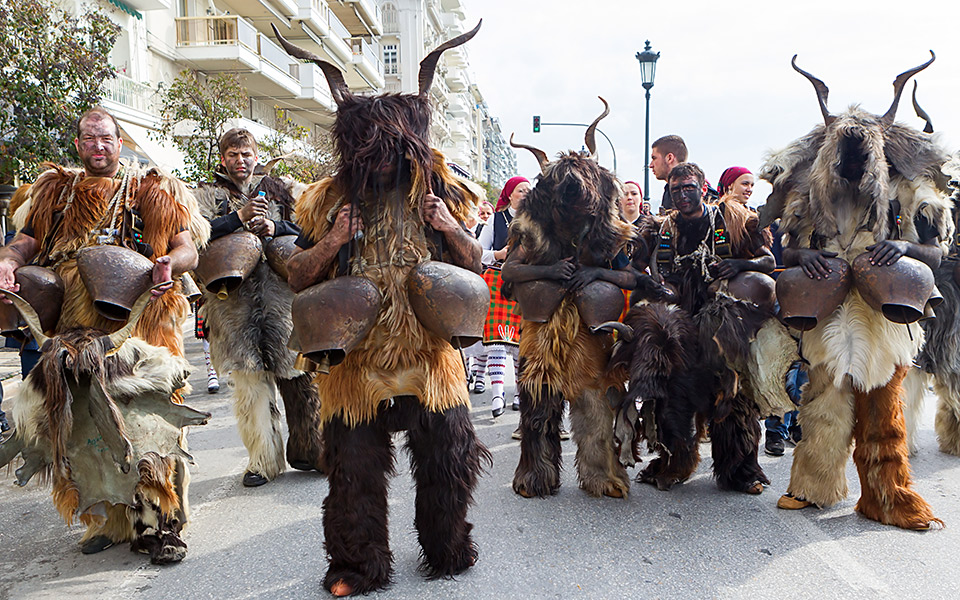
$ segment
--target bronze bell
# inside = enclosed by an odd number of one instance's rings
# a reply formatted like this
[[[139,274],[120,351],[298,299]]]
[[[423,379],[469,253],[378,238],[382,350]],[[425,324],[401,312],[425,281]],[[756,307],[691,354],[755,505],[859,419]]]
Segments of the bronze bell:
[[[811,330],[821,321],[827,317],[842,304],[853,284],[853,277],[848,262],[839,258],[825,258],[831,270],[827,277],[820,279],[810,279],[799,266],[787,268],[779,275],[775,285],[776,296],[780,306],[780,317],[788,326],[803,331]]]
[[[573,293],[573,300],[582,320],[588,327],[593,328],[603,323],[618,320],[624,306],[624,297],[621,288],[607,281],[595,280]]]
[[[737,299],[755,304],[762,310],[770,314],[774,312],[776,301],[776,284],[773,278],[766,274],[753,271],[744,271],[727,280],[726,293]]]
[[[55,330],[59,319],[64,293],[64,285],[59,275],[53,270],[33,265],[27,265],[17,269],[15,273],[15,282],[20,285],[19,294],[37,311],[43,333]],[[26,338],[23,328],[23,321],[14,305],[10,304],[0,303],[0,335],[11,337],[21,342]]]
[[[889,320],[898,323],[912,323],[923,317],[925,305],[930,298],[934,288],[934,275],[929,266],[919,260],[903,256],[892,265],[877,266],[870,263],[870,252],[865,252],[854,259],[852,266],[855,285],[866,302],[873,308],[881,312]]]
[[[292,304],[292,315],[296,341],[303,357],[323,367],[339,364],[366,336],[376,323],[382,301],[382,295],[374,283],[363,277],[343,276],[314,285],[296,295]]]
[[[454,265],[437,261],[426,261],[419,264],[409,272],[406,282],[408,297],[414,313],[421,325],[436,336],[448,341],[456,348],[467,347],[482,339],[485,320],[490,307],[490,292],[483,278],[475,273]]]
[[[520,307],[523,320],[540,323],[547,322],[560,305],[567,291],[561,284],[554,280],[542,280],[535,280],[513,284],[513,295]]]
[[[241,285],[244,279],[250,275],[259,263],[262,254],[262,243],[259,238],[251,232],[241,231],[223,236],[210,242],[200,255],[198,265],[193,272],[208,291],[217,295],[219,299],[224,300]]]
[[[133,305],[139,296],[153,285],[152,272],[154,265],[153,261],[134,251],[120,246],[102,245],[82,248],[77,255],[77,263],[80,275],[89,294],[93,300],[95,310],[103,317],[116,321],[126,321]]]
[[[286,266],[286,262],[297,248],[295,244],[297,237],[296,235],[287,235],[273,238],[266,245],[264,251],[269,266],[285,281],[288,277]]]

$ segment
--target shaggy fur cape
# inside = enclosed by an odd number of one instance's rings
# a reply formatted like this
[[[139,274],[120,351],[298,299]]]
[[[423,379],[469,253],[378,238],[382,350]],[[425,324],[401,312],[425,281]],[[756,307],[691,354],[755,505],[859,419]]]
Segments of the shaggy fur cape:
[[[819,125],[810,134],[769,157],[760,175],[775,187],[763,220],[776,218],[779,204],[783,206],[780,230],[784,232],[784,247],[795,241],[800,248],[816,247],[838,253],[839,257],[851,263],[867,246],[886,239],[901,239],[920,244],[913,220],[921,213],[938,233],[940,247],[946,254],[954,229],[949,203],[943,191],[945,180],[939,168],[944,156],[927,135],[896,124],[885,131],[879,126],[878,117],[853,107],[828,128]],[[896,365],[909,364],[923,343],[921,327],[896,325],[868,306],[856,290],[852,290],[838,310],[803,335],[804,355],[814,365],[827,364],[838,387],[845,376],[852,376],[855,389],[868,390],[888,383]],[[861,148],[867,158],[860,184],[854,189],[837,173],[845,135],[861,134]],[[901,232],[891,231],[888,217],[892,198],[900,201]]]
[[[231,371],[271,371],[280,378],[289,379],[301,374],[293,366],[297,354],[286,347],[292,330],[291,306],[294,295],[285,281],[269,267],[264,256],[260,262],[234,293],[221,301],[214,292],[204,289],[203,314],[210,326],[211,357],[215,369],[222,374]],[[293,200],[282,180],[273,177],[253,175],[251,197],[259,190],[268,191],[269,207],[268,219],[288,221],[291,217]],[[201,214],[211,220],[224,215],[219,212],[221,201],[228,201],[228,212],[236,211],[246,204],[247,200],[229,192],[228,188],[219,182],[199,187],[195,193]]]
[[[28,223],[32,224],[34,238],[64,260],[54,267],[64,281],[65,293],[57,332],[76,327],[90,327],[109,332],[120,328],[123,324],[105,319],[96,312],[77,269],[75,255],[79,249],[95,243],[91,230],[99,221],[120,183],[116,178],[82,177],[82,171],[49,165],[51,169],[42,174],[29,190],[30,198],[18,211],[26,211]],[[200,215],[194,197],[178,180],[164,175],[156,169],[133,172],[125,203],[135,202],[144,224],[143,240],[153,248],[151,259],[165,255],[170,238],[184,230],[189,230],[198,246],[204,245],[209,236],[209,223]],[[155,345],[164,346],[177,356],[184,356],[180,327],[190,308],[177,281],[174,288],[149,303],[133,334]],[[57,213],[63,213],[63,221],[52,239],[47,240]],[[67,209],[67,200],[72,188],[75,198]],[[138,169],[134,165],[125,169]]]
[[[617,202],[619,194],[614,178],[593,159],[570,152],[549,163],[511,222],[508,245],[512,248],[523,247],[528,265],[549,265],[569,256],[583,266],[605,267],[633,240],[634,228],[620,219]],[[616,382],[601,378],[612,347],[612,338],[608,335],[590,334],[571,299],[567,296],[548,322],[541,324],[523,320],[519,355],[524,359],[523,386],[529,389],[535,401],[546,391],[573,401],[587,388],[605,389]]]
[[[421,262],[441,258],[433,255],[426,228],[419,214],[420,205],[428,190],[443,198],[454,217],[462,222],[478,199],[466,186],[457,181],[439,152],[433,152],[433,172],[425,173],[413,161],[411,183],[388,193],[399,194],[392,199],[369,197],[370,214],[364,214],[364,234],[348,274],[369,278],[379,289],[383,298],[376,324],[364,340],[338,365],[331,367],[329,374],[317,374],[316,381],[322,401],[322,419],[325,423],[337,415],[350,426],[373,421],[386,399],[398,396],[416,396],[427,411],[441,412],[453,407],[469,405],[460,356],[450,344],[427,331],[414,315],[407,293],[406,278],[410,271]],[[352,199],[335,178],[328,178],[310,186],[296,202],[297,222],[310,239],[319,240],[330,230],[338,210]],[[335,260],[327,278],[336,277],[337,265]],[[391,207],[378,210],[372,206]]]

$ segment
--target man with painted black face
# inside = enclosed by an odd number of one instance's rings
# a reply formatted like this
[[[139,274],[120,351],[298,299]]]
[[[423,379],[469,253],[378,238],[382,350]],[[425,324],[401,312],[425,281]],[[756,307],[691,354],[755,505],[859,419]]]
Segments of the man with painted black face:
[[[758,410],[753,401],[738,390],[736,383],[743,375],[728,366],[727,357],[720,347],[728,347],[730,334],[721,329],[726,314],[735,322],[742,316],[761,324],[767,316],[757,305],[736,301],[717,291],[725,288],[725,282],[746,271],[771,272],[776,264],[755,214],[736,202],[709,204],[704,202],[704,172],[694,163],[680,163],[669,172],[668,187],[675,210],[661,218],[647,218],[641,227],[641,243],[634,256],[634,267],[641,272],[649,266],[652,279],[673,293],[674,300],[686,313],[675,313],[677,319],[692,319],[691,326],[700,328],[701,347],[697,350],[698,370],[706,372],[711,388],[696,391],[704,397],[693,400],[703,408],[698,417],[708,419],[713,445],[714,473],[721,488],[758,495],[769,482],[757,461],[760,434]],[[734,346],[744,347],[748,342],[738,337],[745,334],[746,324],[734,332]],[[639,290],[650,286],[638,285]]]

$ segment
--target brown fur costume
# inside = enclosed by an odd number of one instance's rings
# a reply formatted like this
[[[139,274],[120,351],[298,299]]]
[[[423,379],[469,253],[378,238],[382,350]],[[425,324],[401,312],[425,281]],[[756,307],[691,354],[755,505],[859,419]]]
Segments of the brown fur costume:
[[[924,340],[919,326],[892,323],[867,304],[855,287],[835,312],[802,335],[804,355],[810,362],[810,384],[805,388],[799,418],[804,434],[795,451],[788,494],[779,504],[787,508],[804,505],[798,499],[820,505],[831,505],[846,497],[847,487],[844,470],[853,437],[859,449],[853,454],[861,479],[862,498],[856,509],[868,518],[905,528],[924,529],[936,521],[929,506],[909,488],[909,467],[900,401],[902,376]],[[850,263],[870,245],[888,239],[922,243],[915,225],[923,216],[945,252],[954,230],[939,168],[946,155],[928,135],[893,122],[900,94],[908,79],[932,61],[900,75],[894,83],[895,95],[890,109],[881,117],[854,107],[839,115],[831,115],[826,108],[827,89],[823,82],[793,66],[814,84],[826,123],[769,158],[760,175],[772,183],[774,189],[763,214],[765,221],[780,217],[785,247],[829,250]]]
[[[441,236],[426,226],[420,211],[428,192],[443,199],[453,216],[462,222],[477,197],[453,178],[441,155],[429,147],[430,113],[428,95],[436,63],[443,51],[467,42],[479,28],[440,45],[421,62],[420,94],[361,97],[350,93],[338,68],[280,39],[289,54],[315,62],[325,73],[338,109],[333,131],[339,162],[337,174],[310,187],[298,200],[296,213],[305,237],[316,242],[329,233],[338,210],[348,202],[362,219],[363,233],[343,247],[343,261],[335,260],[325,280],[346,274],[365,277],[378,287],[383,299],[375,325],[360,344],[326,374],[317,374],[325,439],[325,458],[330,490],[324,504],[324,534],[329,563],[323,586],[336,595],[364,593],[387,586],[392,575],[392,558],[387,537],[387,477],[393,470],[392,432],[406,430],[412,471],[417,486],[415,523],[422,552],[422,570],[430,577],[449,577],[469,569],[479,556],[466,515],[483,461],[491,457],[476,438],[470,419],[462,361],[450,343],[429,332],[414,316],[405,280],[413,268],[427,260],[451,261]]]
[[[610,333],[590,333],[571,298],[567,296],[545,324],[523,320],[521,325],[519,390],[521,411],[521,456],[513,479],[513,491],[526,497],[542,497],[559,491],[561,461],[559,432],[564,400],[570,403],[572,434],[577,445],[576,464],[580,487],[593,496],[627,497],[630,481],[615,452],[613,407],[619,407],[623,381],[622,372],[608,373],[605,368],[613,345]],[[541,161],[542,174],[511,222],[509,244],[512,254],[522,248],[525,265],[550,265],[571,256],[578,266],[607,268],[633,238],[633,227],[619,219],[618,206],[619,191],[614,176],[592,157],[569,152],[546,164],[543,152],[532,149]],[[594,151],[592,132],[608,110],[587,130],[587,147]],[[504,268],[504,280],[509,290],[508,267]]]
[[[93,230],[99,223],[126,177],[125,195],[117,200],[121,207],[136,206],[143,223],[143,242],[153,248],[151,258],[167,254],[169,239],[183,230],[189,230],[198,246],[206,242],[209,227],[198,211],[193,197],[180,182],[155,170],[143,171],[134,166],[125,166],[116,179],[84,176],[82,171],[47,164],[50,168],[29,188],[29,197],[16,214],[32,227],[31,235],[40,243],[39,264],[55,269],[64,281],[65,293],[60,317],[55,333],[71,332],[74,336],[90,332],[95,336],[120,329],[124,324],[102,318],[93,308],[93,303],[80,277],[76,262],[76,251],[95,242]],[[148,304],[133,331],[134,336],[153,346],[164,348],[174,358],[184,356],[181,327],[189,308],[178,281],[172,289]],[[133,539],[135,532],[131,520],[135,515],[127,510],[136,502],[131,496],[126,503],[115,498],[96,518],[88,514],[81,515],[81,521],[88,526],[84,541],[101,534],[117,542]],[[71,490],[75,487],[67,473],[55,480],[54,501],[62,515],[71,514],[75,506]],[[178,464],[182,489],[176,492],[171,485],[163,493],[167,495],[178,493],[184,504],[180,525],[186,522],[185,500],[188,477],[185,464]],[[58,381],[48,370],[59,362],[59,357],[45,352],[36,377],[43,371],[46,382]],[[180,390],[171,387],[166,398],[181,402]],[[54,445],[61,455],[64,448],[53,438]],[[62,421],[68,431],[72,425],[72,419]],[[55,387],[63,394],[65,382],[60,382]],[[63,404],[68,415],[70,401]],[[185,386],[185,377],[176,381]],[[26,385],[22,394],[27,394],[30,388]],[[110,472],[111,466],[105,464],[103,468]]]

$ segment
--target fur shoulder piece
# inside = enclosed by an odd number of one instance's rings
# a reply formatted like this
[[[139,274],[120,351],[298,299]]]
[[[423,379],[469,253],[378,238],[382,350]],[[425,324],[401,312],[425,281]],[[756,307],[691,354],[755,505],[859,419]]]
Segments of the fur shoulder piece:
[[[29,212],[23,224],[33,223],[34,237],[38,240],[43,240],[52,225],[55,214],[62,211],[65,207],[68,199],[67,189],[82,178],[83,172],[79,169],[72,169],[45,162],[43,166],[47,168],[30,188],[29,201]]]
[[[171,236],[183,229],[188,229],[199,250],[205,247],[210,237],[210,224],[201,213],[196,199],[191,191],[177,178],[170,176],[155,168],[151,168],[142,175],[137,196],[153,200],[140,205],[143,218],[148,221],[147,213],[151,213],[159,235]]]
[[[8,214],[12,215],[11,219],[16,230],[20,230],[26,225],[28,216],[32,202],[30,196],[31,184],[22,184],[15,192],[10,201],[8,208]]]
[[[305,190],[297,199],[295,208],[296,222],[306,236],[315,241],[321,239],[331,228],[337,211],[344,204],[344,196],[333,177],[327,177],[308,186]]]

